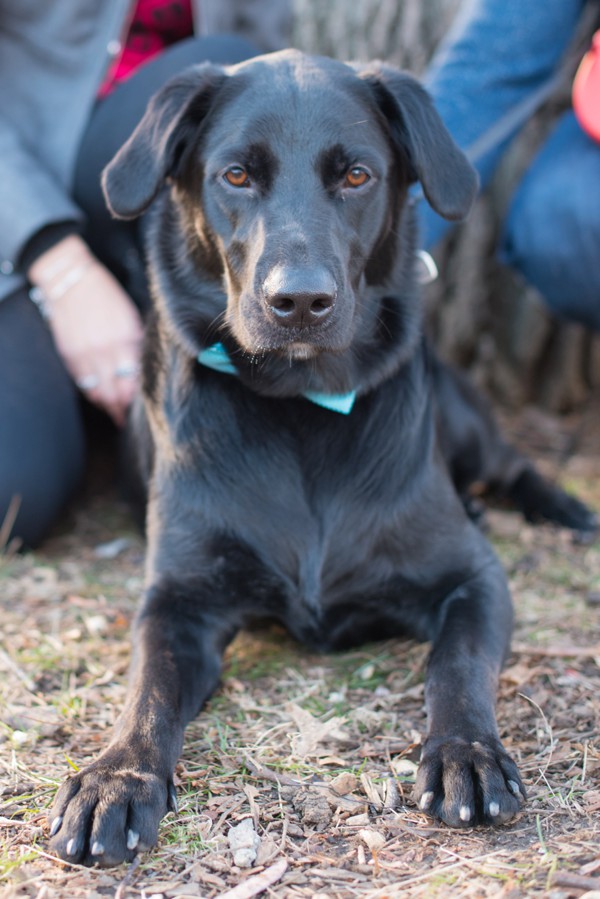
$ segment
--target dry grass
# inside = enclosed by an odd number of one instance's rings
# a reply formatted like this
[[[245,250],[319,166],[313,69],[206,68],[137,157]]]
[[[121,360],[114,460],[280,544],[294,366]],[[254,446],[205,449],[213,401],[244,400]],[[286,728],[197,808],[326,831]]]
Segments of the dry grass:
[[[422,688],[426,647],[395,641],[328,657],[308,654],[277,630],[241,635],[229,652],[221,690],[189,730],[177,774],[180,812],[163,820],[159,848],[129,869],[89,870],[59,862],[48,853],[45,814],[56,787],[70,767],[84,765],[98,752],[122,703],[128,656],[128,626],[140,588],[143,547],[124,512],[110,496],[84,505],[69,532],[58,536],[35,556],[5,558],[0,564],[0,626],[4,635],[0,656],[0,896],[44,899],[119,896],[211,897],[225,894],[237,885],[250,897],[262,886],[267,896],[341,899],[399,897],[577,897],[600,887],[600,545],[577,546],[564,531],[526,526],[514,514],[495,510],[490,516],[490,533],[510,575],[518,618],[513,652],[502,677],[498,708],[501,736],[519,763],[531,800],[514,824],[500,828],[454,832],[432,823],[410,803],[410,786],[425,725]],[[600,509],[600,462],[579,454],[563,467],[562,478]],[[234,862],[229,841],[230,828],[250,816],[261,842],[252,868],[239,868]],[[102,544],[123,537],[117,558],[102,558]],[[552,467],[560,453],[549,452],[545,463]]]

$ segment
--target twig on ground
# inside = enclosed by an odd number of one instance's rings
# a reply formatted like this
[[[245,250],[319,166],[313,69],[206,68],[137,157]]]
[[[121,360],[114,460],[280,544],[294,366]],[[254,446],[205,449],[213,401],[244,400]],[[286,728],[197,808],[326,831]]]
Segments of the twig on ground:
[[[538,703],[524,693],[518,692],[517,695],[521,698],[528,702],[537,710],[541,717],[549,738],[549,748],[548,757],[544,766],[541,770],[538,778],[535,783],[539,783],[540,780],[545,779],[545,775],[550,766],[556,744],[552,728],[545,713]]]
[[[303,786],[302,782],[285,775],[279,774],[262,765],[250,757],[248,753],[244,753],[243,757],[250,770],[251,774],[262,779],[270,781],[282,786],[290,786],[299,787]]]
[[[599,892],[600,888],[600,878],[596,877],[579,875],[567,872],[559,872],[555,873],[552,879],[553,886],[590,891],[594,890]]]
[[[4,649],[0,648],[0,659],[14,674],[23,685],[24,685],[28,692],[35,694],[35,685],[31,678],[17,665]]]
[[[591,658],[600,657],[600,644],[593,645],[588,647],[572,646],[550,646],[544,647],[520,644],[516,644],[511,647],[511,651],[516,654],[535,656],[542,656],[550,658]]]
[[[263,871],[255,875],[251,875],[248,879],[240,883],[234,887],[220,894],[220,899],[250,899],[255,896],[264,891],[281,879],[288,867],[288,863],[285,859],[281,859]]]
[[[18,495],[13,495],[10,502],[3,521],[0,527],[0,553],[4,552],[8,553],[12,550],[8,543],[10,534],[21,505],[21,497]]]
[[[120,883],[115,893],[114,899],[124,899],[127,889],[132,883],[136,875],[137,870],[141,862],[141,856],[137,855],[128,869],[124,877]]]

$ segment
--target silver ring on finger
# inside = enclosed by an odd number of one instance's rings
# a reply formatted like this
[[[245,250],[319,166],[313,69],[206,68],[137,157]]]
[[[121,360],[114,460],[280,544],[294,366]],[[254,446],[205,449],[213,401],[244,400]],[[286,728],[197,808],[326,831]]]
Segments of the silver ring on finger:
[[[93,390],[99,386],[100,380],[97,376],[93,374],[89,374],[80,378],[76,380],[76,386],[81,390],[85,392]]]
[[[115,368],[114,373],[115,377],[120,378],[132,378],[137,376],[139,369],[138,363],[133,362],[127,362],[119,365]]]

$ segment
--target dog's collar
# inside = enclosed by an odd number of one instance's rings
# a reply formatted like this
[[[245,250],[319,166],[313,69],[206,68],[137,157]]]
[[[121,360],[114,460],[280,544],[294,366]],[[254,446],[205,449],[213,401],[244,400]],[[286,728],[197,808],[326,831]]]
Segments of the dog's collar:
[[[342,394],[332,394],[313,391],[305,391],[302,396],[314,403],[330,410],[343,414],[349,414],[352,409],[356,396],[356,391],[352,391]],[[231,360],[228,352],[222,343],[216,343],[201,351],[197,357],[197,361],[201,364],[216,371],[238,376],[238,372]]]

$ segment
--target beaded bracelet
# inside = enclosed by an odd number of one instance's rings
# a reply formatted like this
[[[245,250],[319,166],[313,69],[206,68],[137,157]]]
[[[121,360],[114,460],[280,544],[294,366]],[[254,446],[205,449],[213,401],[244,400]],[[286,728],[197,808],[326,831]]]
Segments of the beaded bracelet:
[[[68,271],[65,275],[49,288],[32,287],[29,292],[29,297],[38,307],[43,317],[47,319],[51,316],[50,305],[61,297],[76,284],[80,281],[91,266],[92,262],[88,261]]]

